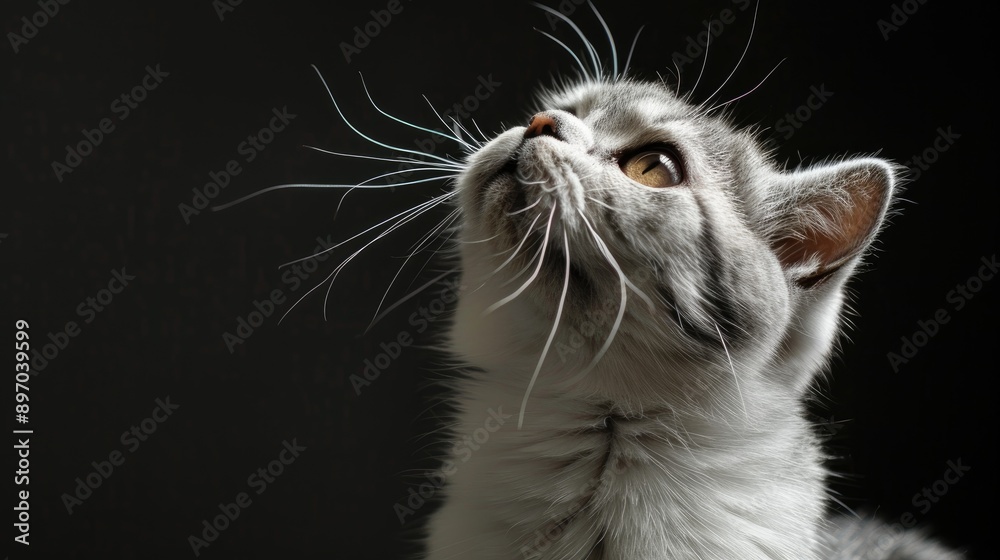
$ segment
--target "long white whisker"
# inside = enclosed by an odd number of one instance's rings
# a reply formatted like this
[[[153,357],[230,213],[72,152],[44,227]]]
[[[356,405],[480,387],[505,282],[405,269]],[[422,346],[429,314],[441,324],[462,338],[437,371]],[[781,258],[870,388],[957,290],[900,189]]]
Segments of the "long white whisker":
[[[389,158],[339,152],[329,150],[309,145],[305,145],[304,147],[324,154],[355,158],[389,162],[396,163],[418,163],[424,165],[435,166],[440,169],[445,170],[453,170],[460,171],[465,169],[465,166],[455,163],[443,163],[410,158]]]
[[[456,195],[456,191],[450,191],[439,196],[419,204],[378,223],[336,244],[317,253],[290,261],[279,266],[279,269],[329,252],[399,217],[417,210]]]
[[[706,68],[712,34],[711,33],[711,24],[708,24],[708,28],[706,31],[707,35],[705,51],[703,55],[703,63],[701,69],[694,85],[686,97],[690,99],[693,95],[699,84],[704,74]]]
[[[324,320],[327,320],[327,310],[329,297],[336,279],[341,271],[356,257],[372,245],[406,224],[432,209],[443,202],[443,198],[434,204],[426,206],[401,219],[391,226],[346,258],[334,271],[324,298],[323,309]]]
[[[482,143],[478,142],[468,128],[463,125],[463,124],[453,117],[448,117],[454,124],[457,137],[458,135],[458,130],[462,131],[469,139],[476,143],[475,145],[467,142],[465,142],[467,149],[470,153],[476,150],[477,148],[482,146]]]
[[[610,210],[617,211],[617,209],[598,199],[589,196],[585,197],[592,202],[593,202],[602,206],[609,209]]]
[[[366,331],[367,332],[373,325],[393,286],[411,259],[421,250],[431,243],[437,233],[447,227],[458,216],[459,210],[456,208],[443,219],[420,240],[406,257],[387,287],[385,292],[376,309],[375,314]]]
[[[744,413],[746,419],[749,421],[749,416],[747,410],[746,405],[740,386],[738,376],[736,373],[734,365],[720,328],[717,323],[713,320],[713,323],[719,335],[720,341],[726,354],[733,376],[736,387],[740,398]]]
[[[759,8],[759,0],[755,6],[754,16],[750,33],[747,43],[741,56],[733,70],[725,80],[705,101],[708,101],[715,97],[727,84],[739,68],[750,47],[754,33],[757,21],[757,12]]]
[[[605,31],[610,43],[613,65],[613,70],[612,75],[613,79],[618,79],[618,58],[616,44],[612,34],[606,22],[591,0],[588,0],[588,4],[598,19]]]
[[[623,76],[627,75],[629,69],[633,54],[635,48],[640,35],[646,26],[644,25],[639,28],[634,38],[628,54],[625,66],[622,74]]]
[[[469,144],[456,137],[443,133],[437,130],[431,129],[410,123],[404,120],[398,118],[382,110],[374,101],[368,89],[362,74],[359,72],[364,90],[369,101],[378,112],[391,119],[414,129],[426,132],[451,140],[455,141],[468,148]]]
[[[623,272],[608,248],[583,212],[578,210],[579,214],[593,237],[599,249],[616,272],[619,278],[620,286],[620,299],[618,312],[609,335],[588,366],[569,382],[574,383],[584,378],[599,362],[610,347],[620,327],[627,305],[627,281]]]
[[[427,96],[422,94],[421,96],[425,101],[445,128],[453,132],[454,136],[442,135],[461,143],[466,151],[470,153],[474,151],[476,147],[461,139],[456,131],[452,129],[451,125],[448,124],[438,110],[432,104]],[[454,118],[451,118],[452,121],[457,123]],[[460,165],[460,164],[453,162],[453,165]]]
[[[476,240],[459,240],[458,243],[467,244],[475,244],[484,243],[493,240],[501,235],[499,233],[484,239]]]
[[[459,268],[455,268],[449,270],[434,278],[430,281],[414,290],[387,308],[375,317],[365,331],[366,334],[377,323],[383,318],[389,314],[400,305],[404,303],[431,286],[452,274],[458,272]]]
[[[368,247],[404,224],[444,201],[448,197],[455,195],[455,191],[451,191],[428,201],[420,204],[387,220],[381,222],[350,238],[311,256],[298,259],[282,265],[282,267],[326,253],[375,228],[401,216],[399,220],[380,234],[374,239],[356,251],[335,268],[324,280],[318,283],[299,298],[282,316],[277,323],[280,324],[294,308],[314,291],[329,281],[331,282],[324,300],[323,313],[326,320],[327,299],[333,284],[342,269],[356,256]]]
[[[566,44],[549,33],[548,33],[537,28],[532,28],[536,31],[544,35],[559,45],[571,55],[580,68],[582,73],[585,77],[589,75],[587,69],[581,60],[574,51],[569,48]]]
[[[483,139],[484,142],[489,142],[489,139],[481,129],[478,124],[474,118],[470,118],[470,120],[473,124],[480,135]]]
[[[542,198],[541,197],[535,202],[519,210],[512,212],[506,213],[507,216],[511,216],[519,214],[527,211],[536,206],[541,202]]]
[[[538,248],[529,260],[527,265],[509,279],[501,284],[501,287],[505,287],[515,281],[531,269],[531,266],[538,258],[541,262],[541,257],[543,254],[544,245],[538,242]]]
[[[346,198],[353,190],[371,188],[367,185],[373,181],[391,176],[409,174],[407,173],[422,171],[432,171],[441,172],[441,169],[430,167],[432,168],[416,168],[404,170],[399,170],[390,172],[370,178],[361,182],[350,188],[343,194],[335,209],[334,216],[334,220],[338,216],[341,208]],[[456,178],[458,173],[450,175],[443,175],[436,177],[439,179]],[[379,185],[379,188],[386,188],[382,185]],[[396,185],[403,185],[403,183],[397,183]]]
[[[704,114],[708,114],[717,109],[724,107],[741,99],[751,94],[759,88],[778,68],[787,58],[781,60],[759,83],[750,90],[741,95],[734,98],[724,103],[719,104],[707,110]]]
[[[518,429],[522,427],[528,399],[556,334],[564,307],[567,294],[570,276],[570,252],[567,233],[563,228],[564,252],[566,264],[564,274],[564,283],[552,329],[542,351],[535,369],[531,377],[523,398],[519,412]]]
[[[527,240],[530,236],[530,232],[532,232],[535,224],[541,216],[541,214],[537,214],[529,226],[528,231],[516,247],[511,255],[492,273],[495,274],[507,266],[516,256]]]
[[[373,139],[360,131],[347,119],[336,100],[325,79],[317,67],[313,64],[312,67],[319,77],[341,119],[358,135],[372,143],[385,148],[396,151],[413,154],[419,156],[425,156],[430,157],[445,163],[454,163],[453,161],[436,155],[408,149],[396,147]]]
[[[595,71],[594,76],[595,80],[600,78],[602,73],[602,67],[597,56],[596,50],[592,44],[587,38],[580,28],[569,18],[560,12],[549,7],[535,2],[531,2],[535,6],[554,15],[567,23],[577,34],[583,41],[592,61]]]
[[[538,275],[544,261],[544,252],[547,247],[556,210],[556,206],[554,203],[548,221],[541,249],[541,254],[536,268],[530,278],[513,293],[494,304],[487,309],[484,314],[491,313],[500,307],[511,301],[521,294],[534,280]]]
[[[380,185],[336,184],[283,184],[265,188],[237,199],[233,201],[212,207],[213,212],[221,211],[233,206],[269,192],[291,188],[315,189],[338,189],[340,188],[351,189],[359,188],[364,189],[382,189],[405,185],[422,183],[455,177],[456,175],[446,175],[429,178],[402,183]]]

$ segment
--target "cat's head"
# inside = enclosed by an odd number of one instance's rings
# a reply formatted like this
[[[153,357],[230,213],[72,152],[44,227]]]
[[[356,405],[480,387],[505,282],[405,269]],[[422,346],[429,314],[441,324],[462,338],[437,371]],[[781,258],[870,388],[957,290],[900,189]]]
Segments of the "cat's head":
[[[839,323],[845,283],[882,225],[893,195],[896,167],[877,158],[848,159],[794,170],[780,169],[752,132],[737,129],[726,120],[684,100],[663,83],[622,80],[586,80],[542,95],[540,110],[521,125],[507,130],[470,156],[458,183],[461,214],[460,249],[464,285],[453,339],[455,351],[476,365],[497,371],[530,367],[546,353],[539,381],[563,382],[593,395],[640,403],[665,392],[714,393],[730,390],[762,383],[788,388],[788,394],[799,396],[829,356]],[[706,375],[706,364],[717,364],[717,375]]]

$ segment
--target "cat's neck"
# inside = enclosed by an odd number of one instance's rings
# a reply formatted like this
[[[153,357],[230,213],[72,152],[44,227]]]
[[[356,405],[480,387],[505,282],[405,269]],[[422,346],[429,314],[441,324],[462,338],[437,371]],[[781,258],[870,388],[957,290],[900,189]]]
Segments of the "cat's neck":
[[[452,459],[457,468],[449,480],[451,497],[435,521],[467,528],[491,542],[489,550],[504,550],[521,558],[588,558],[585,552],[601,544],[603,555],[595,558],[747,558],[745,550],[760,550],[759,558],[813,559],[809,539],[786,540],[786,534],[805,535],[816,533],[824,502],[820,483],[823,475],[809,427],[798,417],[798,407],[773,416],[765,426],[745,424],[737,415],[728,419],[693,408],[666,404],[629,411],[596,397],[561,393],[542,386],[532,397],[522,427],[517,427],[517,407],[523,396],[523,386],[507,381],[524,375],[489,371],[477,373],[459,385],[459,415],[454,429],[459,442]],[[497,504],[483,518],[483,504]],[[609,374],[596,368],[587,377]]]

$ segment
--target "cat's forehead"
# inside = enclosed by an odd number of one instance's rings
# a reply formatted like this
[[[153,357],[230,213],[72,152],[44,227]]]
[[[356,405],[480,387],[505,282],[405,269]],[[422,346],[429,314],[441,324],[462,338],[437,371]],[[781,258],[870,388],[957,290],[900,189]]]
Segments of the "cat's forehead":
[[[563,86],[557,89],[544,93],[541,98],[543,109],[561,109],[575,114],[582,119],[591,116],[606,116],[619,119],[640,118],[644,120],[659,120],[692,117],[696,111],[694,107],[682,100],[667,86],[658,82],[640,82],[624,80],[613,82],[586,82]]]

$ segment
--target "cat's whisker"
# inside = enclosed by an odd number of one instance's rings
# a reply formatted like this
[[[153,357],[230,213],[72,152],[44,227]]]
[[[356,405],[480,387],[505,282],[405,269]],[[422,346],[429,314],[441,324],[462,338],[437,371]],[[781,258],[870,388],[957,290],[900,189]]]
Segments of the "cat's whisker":
[[[483,145],[477,141],[477,145],[473,145],[459,138],[459,132],[446,122],[440,112],[435,108],[426,95],[422,95],[422,97],[434,113],[440,122],[448,129],[452,131],[455,135],[454,139],[463,144],[465,149],[469,153],[471,153]],[[453,117],[449,117],[456,126],[462,126]],[[475,141],[471,134],[468,134],[469,138]],[[466,130],[463,126],[461,130]]]
[[[372,245],[390,234],[404,225],[410,222],[443,202],[443,198],[435,203],[424,207],[402,218],[350,255],[339,265],[335,268],[329,280],[329,284],[324,298],[323,307],[323,312],[324,320],[327,320],[327,314],[328,300],[334,284],[341,271],[356,257]]]
[[[646,26],[644,25],[639,28],[636,34],[631,45],[622,74],[623,77],[627,76],[630,65],[632,59],[633,53],[640,35]]]
[[[218,205],[212,207],[212,211],[217,212],[239,204],[256,197],[270,192],[292,188],[296,188],[309,189],[313,188],[320,189],[353,189],[357,188],[366,189],[383,189],[412,184],[424,183],[428,182],[457,177],[457,174],[453,174],[421,179],[402,183],[378,185],[356,184],[285,184],[268,187],[242,197],[230,202]],[[432,170],[441,171],[438,168]]]
[[[322,153],[336,156],[396,163],[412,163],[433,166],[443,170],[448,170],[463,171],[465,167],[456,163],[451,163],[447,164],[443,163],[403,157],[397,158],[390,158],[348,153],[337,152],[309,145],[305,145],[302,147]]]
[[[613,211],[617,211],[617,209],[598,199],[589,196],[585,197],[592,202],[602,206],[608,209]]]
[[[693,96],[704,74],[706,67],[712,35],[711,30],[711,24],[708,24],[707,35],[705,50],[703,54],[703,62],[695,83],[691,90],[685,95],[685,99],[691,99]]]
[[[541,9],[552,14],[567,23],[577,34],[583,42],[590,56],[593,66],[594,71],[593,78],[595,81],[599,81],[602,75],[602,67],[599,61],[596,49],[579,27],[569,18],[560,12],[549,7],[533,1],[532,4]]]
[[[607,261],[618,274],[620,285],[620,299],[618,312],[609,335],[588,366],[580,373],[575,376],[572,382],[581,381],[596,366],[603,357],[610,347],[620,327],[627,305],[627,282],[624,273],[600,236],[582,211],[577,211],[590,232],[595,242]]]
[[[749,416],[739,381],[739,377],[736,372],[734,365],[723,335],[717,323],[713,319],[713,323],[718,334],[727,358],[729,364],[744,413],[745,418],[749,423]]]
[[[542,214],[537,214],[527,229],[527,232],[518,244],[514,249],[512,254],[496,269],[493,272],[494,275],[504,268],[514,259],[526,242],[531,237],[530,233],[534,231],[534,227],[541,215]]]
[[[459,268],[453,268],[432,279],[428,282],[414,290],[384,310],[374,318],[366,329],[364,334],[367,334],[375,325],[399,306],[425,290],[429,287],[439,282],[448,276],[458,272]]]
[[[319,287],[330,281],[330,288],[328,288],[323,308],[324,320],[326,320],[327,299],[334,283],[341,270],[356,256],[373,244],[401,226],[429,210],[455,194],[454,190],[444,194],[416,206],[376,225],[371,227],[347,240],[341,242],[309,257],[300,258],[285,264],[279,268],[326,253],[369,231],[394,219],[399,218],[397,222],[382,232],[374,239],[356,251],[335,268],[326,278],[310,289],[297,300],[282,316],[277,323],[280,324],[294,308]]]
[[[404,148],[396,147],[376,140],[364,134],[358,129],[347,119],[336,100],[328,84],[322,74],[316,66],[312,64],[312,67],[319,77],[338,114],[349,128],[364,139],[374,144],[394,151],[429,157],[448,164],[452,164],[456,162],[437,155]]]
[[[711,95],[706,98],[706,103],[710,102],[728,83],[740,66],[746,55],[750,47],[756,26],[758,16],[759,4],[759,0],[758,0],[756,4],[750,33],[744,50],[734,68],[723,82]]]
[[[365,81],[363,75],[359,72],[361,79],[363,88],[370,103],[379,113],[395,121],[414,129],[426,132],[457,142],[470,150],[473,147],[456,136],[445,134],[437,130],[431,129],[410,123],[404,120],[398,118],[382,110],[374,101],[368,89]]]
[[[460,209],[455,208],[436,225],[426,233],[415,243],[411,246],[411,250],[409,254],[406,258],[407,260],[428,246],[432,242],[434,238],[438,236],[454,224],[460,213]],[[451,234],[445,238],[450,238]]]
[[[536,31],[542,34],[559,45],[570,54],[578,65],[584,77],[589,76],[588,71],[582,61],[573,50],[568,47],[565,43],[549,33],[536,28],[532,28]]]
[[[537,277],[544,261],[544,252],[547,248],[557,205],[553,204],[549,217],[541,248],[537,266],[529,279],[523,284],[513,293],[487,308],[483,315],[488,315],[500,307],[510,302],[522,293]]]
[[[604,29],[610,43],[613,67],[612,72],[612,79],[616,80],[619,78],[618,71],[618,58],[616,44],[612,34],[606,22],[591,0],[588,0],[588,4],[598,19]]]
[[[454,191],[449,191],[430,200],[421,203],[376,224],[364,230],[317,253],[296,259],[283,264],[278,267],[280,269],[293,264],[317,257],[326,253],[330,252],[351,241],[381,226],[404,215],[435,204],[456,194]]]
[[[516,173],[516,178],[521,185],[544,185],[548,182],[544,180],[533,180],[526,176],[524,174],[519,168]]]
[[[502,234],[499,233],[492,236],[483,239],[477,240],[467,240],[461,239],[457,241],[457,243],[464,244],[478,244],[487,242],[497,238]]]
[[[374,316],[365,331],[366,334],[374,325],[382,307],[390,292],[395,283],[402,273],[406,266],[413,257],[431,243],[438,233],[453,224],[454,220],[458,217],[460,210],[457,208],[451,212],[419,240],[414,245],[411,251],[406,257],[387,287],[384,294],[376,308]],[[418,276],[429,261],[429,258],[417,273]],[[448,241],[450,236],[442,241],[442,245]],[[430,258],[433,258],[433,253]]]
[[[717,105],[700,114],[704,116],[720,108],[722,108],[743,98],[751,94],[767,81],[767,80],[787,58],[781,60],[759,83],[747,92],[728,101]]]
[[[569,284],[571,260],[567,231],[563,228],[563,237],[564,241],[563,246],[566,264],[564,272],[564,280],[563,287],[553,324],[552,330],[551,330],[530,380],[522,401],[518,419],[518,429],[522,429],[527,402],[535,383],[555,337],[564,308]]]
[[[474,144],[467,143],[470,148],[470,152],[474,151],[483,146],[483,143],[477,140],[468,128],[459,121],[453,117],[448,117],[453,123],[456,128],[455,129],[456,135],[461,137],[459,131],[463,132]]]
[[[538,248],[528,261],[526,265],[519,271],[513,275],[507,280],[500,284],[500,287],[505,287],[513,283],[523,276],[527,272],[532,269],[532,265],[539,256],[542,255],[542,245],[536,241]]]
[[[491,140],[487,136],[482,130],[479,126],[475,118],[470,118],[470,120],[483,139],[483,140],[480,144],[482,145],[489,142]]]
[[[539,204],[542,200],[541,196],[537,201],[519,210],[507,213],[505,214],[508,216],[513,216],[527,211],[533,208]]]
[[[430,167],[432,168],[415,168],[404,170],[399,170],[372,177],[359,183],[348,189],[342,196],[335,209],[334,216],[334,220],[338,216],[341,208],[348,195],[355,189],[363,189],[368,188],[368,183],[384,178],[413,172],[426,171],[442,172],[442,169]],[[457,174],[439,176],[438,179],[448,179],[457,177]]]

